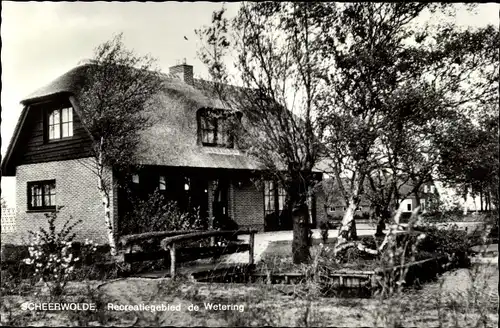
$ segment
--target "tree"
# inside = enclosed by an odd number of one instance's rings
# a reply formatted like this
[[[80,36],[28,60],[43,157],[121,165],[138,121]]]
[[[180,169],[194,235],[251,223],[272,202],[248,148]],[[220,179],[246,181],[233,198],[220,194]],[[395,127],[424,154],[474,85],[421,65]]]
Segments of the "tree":
[[[323,21],[324,51],[324,58],[331,63],[328,71],[327,85],[322,92],[326,105],[320,117],[328,133],[325,139],[331,164],[331,170],[337,180],[347,206],[339,232],[338,245],[354,237],[354,213],[364,192],[365,181],[379,165],[383,158],[382,149],[384,132],[390,121],[394,111],[391,101],[410,78],[414,68],[411,61],[411,47],[405,46],[404,41],[417,33],[408,25],[429,5],[409,3],[356,3],[352,4],[332,5],[335,13]]]
[[[441,24],[433,28],[426,28],[416,40],[415,57],[406,63],[413,66],[411,79],[403,91],[404,95],[396,98],[396,102],[392,101],[394,112],[384,132],[383,141],[384,162],[380,164],[379,169],[391,171],[391,180],[394,184],[398,181],[409,182],[412,187],[406,195],[400,195],[395,185],[391,185],[383,207],[389,210],[389,205],[413,193],[419,205],[419,188],[422,184],[438,177],[438,169],[448,166],[443,162],[446,151],[442,146],[442,139],[459,138],[459,129],[468,130],[473,133],[469,126],[463,126],[465,117],[475,117],[484,105],[498,103],[498,53],[496,49],[499,39],[498,29],[491,26],[482,28],[461,30],[450,24]],[[379,223],[388,219],[381,216]],[[371,188],[375,194],[377,188]]]
[[[337,13],[324,20],[324,58],[331,62],[323,98],[328,101],[320,117],[327,131],[325,138],[332,165],[331,170],[340,182],[340,188],[348,205],[339,234],[339,244],[351,238],[355,210],[367,186],[375,196],[381,223],[388,217],[388,205],[408,196],[399,194],[400,186],[407,181],[414,187],[409,191],[418,197],[419,187],[430,179],[438,164],[440,155],[435,142],[442,128],[455,122],[456,113],[466,111],[469,105],[490,100],[495,88],[495,45],[498,41],[498,32],[491,26],[482,29],[461,31],[451,24],[443,24],[437,27],[415,23],[425,10],[433,13],[440,9],[454,10],[453,6],[422,3],[355,3],[336,6],[332,11]]]
[[[208,67],[215,87],[215,91],[228,107],[243,112],[243,138],[239,138],[240,147],[245,149],[250,156],[254,156],[264,165],[267,178],[277,179],[283,186],[287,193],[285,215],[293,220],[293,239],[292,248],[294,264],[309,261],[309,235],[307,198],[315,181],[313,169],[320,157],[322,127],[316,123],[316,114],[319,104],[318,91],[322,83],[323,65],[319,57],[319,40],[320,32],[317,28],[320,12],[320,5],[313,3],[284,3],[266,2],[262,3],[243,3],[236,17],[229,19],[224,17],[224,9],[213,13],[212,25],[197,31],[205,46],[200,51],[200,57]],[[235,63],[236,77],[232,76],[224,62],[232,54],[236,56]],[[230,82],[238,88],[228,86]]]
[[[126,49],[119,34],[111,40],[99,45],[96,49],[92,63],[85,66],[84,80],[78,98],[82,121],[91,136],[92,144],[93,164],[89,167],[96,175],[98,187],[104,208],[104,222],[107,230],[111,254],[116,255],[115,233],[111,216],[110,201],[112,192],[130,173],[134,166],[137,166],[137,149],[140,139],[140,132],[150,126],[153,122],[147,114],[148,107],[154,104],[155,96],[161,89],[162,83],[158,72],[154,67],[154,60],[147,56],[137,56],[131,51]]]
[[[498,138],[499,134],[498,121],[498,113],[484,117],[478,122],[474,123],[469,117],[462,117],[461,122],[448,128],[438,141],[438,145],[442,159],[439,167],[439,171],[444,181],[451,185],[458,186],[464,196],[469,192],[480,194],[481,204],[481,210],[486,209],[492,210],[492,202],[498,209],[499,199],[498,193],[499,157],[499,149]]]

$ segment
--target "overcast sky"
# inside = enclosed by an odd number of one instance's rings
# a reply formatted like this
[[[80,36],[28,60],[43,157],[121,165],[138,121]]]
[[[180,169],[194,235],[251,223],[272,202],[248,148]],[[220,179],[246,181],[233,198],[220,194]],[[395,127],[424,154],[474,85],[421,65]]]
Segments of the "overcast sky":
[[[187,63],[194,66],[195,76],[207,77],[206,70],[197,58],[196,51],[199,44],[194,30],[210,23],[212,11],[221,8],[222,3],[206,2],[166,2],[162,3],[114,2],[60,2],[2,2],[2,24],[1,28],[2,46],[2,91],[1,98],[2,114],[1,135],[2,139],[1,152],[3,157],[21,110],[19,103],[25,96],[74,67],[80,60],[92,57],[93,49],[99,44],[110,39],[116,33],[123,32],[125,45],[139,54],[150,54],[157,59],[161,69],[165,72],[179,60],[186,59]],[[456,16],[457,24],[479,26],[489,24],[499,25],[499,4],[480,4],[476,14],[460,13]],[[13,207],[15,198],[12,178],[2,179],[2,194]],[[236,13],[239,3],[228,3],[226,7],[230,15]]]

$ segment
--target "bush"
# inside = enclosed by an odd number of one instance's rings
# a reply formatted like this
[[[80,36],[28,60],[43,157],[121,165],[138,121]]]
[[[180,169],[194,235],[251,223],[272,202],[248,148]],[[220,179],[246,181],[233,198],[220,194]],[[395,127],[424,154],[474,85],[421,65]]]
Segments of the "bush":
[[[463,221],[464,217],[463,213],[464,212],[455,210],[453,211],[449,211],[441,212],[437,211],[425,213],[422,214],[422,218],[424,222],[434,223],[449,222],[456,222]]]
[[[54,212],[45,214],[48,224],[48,230],[40,228],[38,232],[29,231],[31,238],[31,242],[28,248],[29,256],[22,261],[27,265],[34,269],[33,276],[37,280],[44,282],[49,289],[50,295],[54,296],[58,296],[62,294],[68,280],[80,258],[74,256],[74,252],[72,248],[73,241],[76,235],[72,232],[76,225],[82,222],[78,220],[72,223],[72,217],[66,220],[60,231],[56,230],[56,222],[59,209]],[[96,246],[86,240],[85,246],[80,249],[81,254],[91,253],[96,250]]]
[[[451,260],[453,265],[457,265],[461,267],[469,266],[468,251],[471,246],[471,242],[467,235],[467,231],[459,230],[456,226],[452,226],[451,229],[442,229],[432,226],[418,227],[418,231],[425,233],[425,237],[419,245],[419,250],[425,252],[433,253],[439,255],[446,255]]]
[[[166,200],[157,188],[146,200],[136,199],[132,201],[132,210],[126,214],[124,219],[120,227],[120,235],[124,235],[133,234],[156,231],[196,230],[206,230],[208,227],[208,222],[200,217],[198,209],[188,212],[182,212],[178,207],[176,202]]]

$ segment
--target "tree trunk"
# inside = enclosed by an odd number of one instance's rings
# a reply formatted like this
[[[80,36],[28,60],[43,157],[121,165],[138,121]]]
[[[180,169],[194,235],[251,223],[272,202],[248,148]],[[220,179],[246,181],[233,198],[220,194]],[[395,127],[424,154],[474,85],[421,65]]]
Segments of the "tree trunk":
[[[382,208],[378,207],[376,210],[376,217],[378,218],[375,236],[383,236],[385,235],[383,231],[386,229],[386,223],[390,217],[390,213],[388,209],[386,208]]]
[[[293,229],[293,240],[292,245],[293,259],[293,263],[297,264],[304,263],[308,263],[310,259],[309,244],[309,236],[308,211],[307,204],[303,203],[295,205],[292,211]]]
[[[464,208],[463,215],[467,215],[468,206],[467,203],[467,189],[464,194]]]
[[[289,186],[289,193],[290,206],[289,211],[293,225],[293,236],[292,247],[293,263],[297,264],[304,263],[308,263],[310,259],[309,244],[310,235],[309,220],[308,216],[309,214],[306,199],[307,192],[306,187],[303,183],[301,178],[297,175],[291,182]]]
[[[104,214],[105,224],[107,232],[110,249],[110,253],[112,256],[116,256],[116,245],[113,230],[111,214],[110,205],[110,201],[109,192],[106,188],[105,183],[103,180],[103,177],[98,177],[98,187],[101,197],[104,208]]]
[[[338,236],[337,245],[347,241],[354,240],[357,238],[354,216],[355,210],[357,205],[352,195],[349,199],[347,209],[343,217],[341,226],[339,230]]]
[[[483,194],[481,189],[479,193],[480,197],[480,211],[481,211],[485,210],[483,208]]]

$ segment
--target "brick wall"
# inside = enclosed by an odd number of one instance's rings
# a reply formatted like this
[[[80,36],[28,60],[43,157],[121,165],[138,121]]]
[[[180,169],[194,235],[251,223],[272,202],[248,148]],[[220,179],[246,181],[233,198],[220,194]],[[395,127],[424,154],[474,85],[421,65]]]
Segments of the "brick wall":
[[[15,208],[3,208],[2,206],[1,213],[1,231],[2,235],[5,234],[14,233],[17,231],[16,218],[16,212]]]
[[[315,195],[316,199],[316,227],[318,227],[321,222],[326,220],[326,215],[324,206],[326,201],[326,197],[322,191],[318,191]]]
[[[262,190],[249,181],[240,186],[236,183],[233,184],[232,193],[234,195],[232,205],[234,213],[234,219],[240,227],[256,229],[263,231],[264,227],[264,198]]]
[[[88,238],[100,244],[107,244],[107,238],[104,220],[104,211],[100,195],[97,189],[97,178],[88,167],[93,162],[91,158],[84,159],[61,161],[23,165],[16,167],[16,197],[17,211],[16,216],[17,232],[6,235],[2,234],[2,243],[22,243],[27,240],[29,230],[36,231],[41,227],[47,227],[47,220],[42,212],[27,212],[27,183],[31,181],[47,180],[56,179],[56,204],[63,207],[58,216],[58,228],[71,216],[75,219],[80,219],[84,221],[75,227],[76,239],[82,241]],[[115,225],[117,214],[113,200],[116,196],[115,191],[111,197],[111,212]]]

